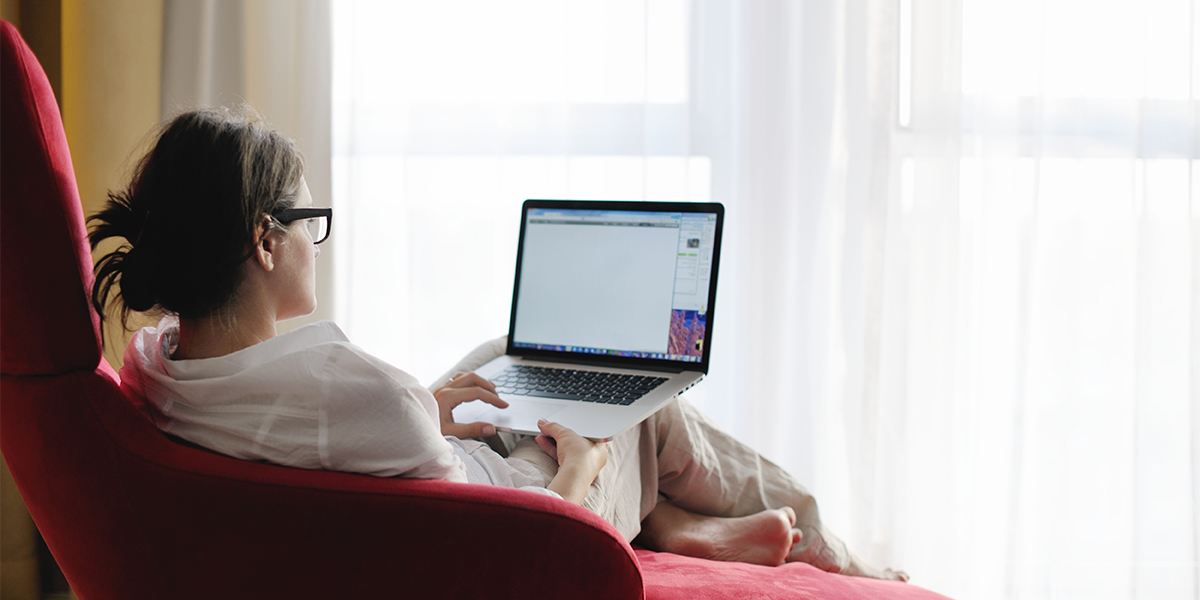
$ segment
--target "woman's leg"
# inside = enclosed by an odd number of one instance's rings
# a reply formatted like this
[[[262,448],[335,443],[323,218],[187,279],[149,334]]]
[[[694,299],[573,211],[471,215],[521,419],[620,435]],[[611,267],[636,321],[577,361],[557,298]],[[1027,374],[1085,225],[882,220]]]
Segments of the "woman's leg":
[[[789,507],[795,512],[795,528],[801,529],[802,537],[789,554],[787,561],[803,561],[830,572],[889,579],[907,579],[900,574],[873,567],[849,551],[843,542],[822,525],[815,498],[793,477],[733,437],[684,400],[680,399],[664,408],[642,424],[640,434],[642,444],[652,446],[659,493],[676,507],[695,514],[726,518],[751,516],[766,510]]]
[[[801,534],[795,527],[795,512],[790,508],[766,510],[750,516],[726,518],[701,515],[687,511],[658,496],[656,477],[641,478],[643,459],[649,457],[644,473],[656,473],[656,451],[652,444],[642,445],[640,441],[651,437],[635,429],[610,443],[610,467],[606,466],[585,500],[584,506],[608,520],[629,540],[653,550],[709,559],[775,566],[784,563]],[[522,462],[532,465],[543,474],[547,482],[553,478],[557,464],[528,437],[519,441],[508,456],[510,464]]]
[[[738,518],[757,515],[766,511],[789,507],[795,516],[794,526],[803,534],[785,560],[803,561],[830,572],[900,580],[899,574],[876,569],[850,553],[845,544],[822,525],[814,497],[789,474],[741,443],[681,398],[663,408],[638,426],[614,438],[609,444],[609,459],[590,489],[583,505],[607,520],[630,542],[641,532],[644,523],[664,500],[672,506],[654,517],[676,517],[650,521],[649,527],[659,526],[651,536],[651,544],[663,544],[662,531],[695,532],[697,527],[711,527],[712,520],[683,519],[673,508],[701,517]],[[530,440],[523,440],[510,455],[510,459],[529,460],[552,477],[557,465]]]

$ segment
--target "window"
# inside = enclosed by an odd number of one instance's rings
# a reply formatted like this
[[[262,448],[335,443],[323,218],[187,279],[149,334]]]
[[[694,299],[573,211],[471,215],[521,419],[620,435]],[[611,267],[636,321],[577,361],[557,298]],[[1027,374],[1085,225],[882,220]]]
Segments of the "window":
[[[684,0],[624,0],[600,2],[450,0],[334,3],[334,203],[338,210],[336,282],[338,317],[358,343],[428,382],[483,339],[507,331],[521,203],[528,198],[708,200],[709,160],[688,154],[688,3]]]

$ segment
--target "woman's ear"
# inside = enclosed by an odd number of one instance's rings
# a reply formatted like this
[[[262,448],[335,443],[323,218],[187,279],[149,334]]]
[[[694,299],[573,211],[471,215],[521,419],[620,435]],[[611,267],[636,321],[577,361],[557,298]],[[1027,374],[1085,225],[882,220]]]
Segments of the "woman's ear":
[[[263,215],[256,230],[256,239],[254,251],[255,261],[267,272],[273,271],[275,255],[281,240],[269,216]]]

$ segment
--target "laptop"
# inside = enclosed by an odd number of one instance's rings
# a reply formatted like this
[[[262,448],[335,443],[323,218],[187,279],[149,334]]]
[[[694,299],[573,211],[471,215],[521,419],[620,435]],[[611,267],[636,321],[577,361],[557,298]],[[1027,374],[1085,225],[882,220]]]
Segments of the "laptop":
[[[506,353],[475,371],[493,382],[510,407],[501,409],[480,401],[461,404],[453,410],[456,422],[489,421],[501,431],[538,435],[537,420],[542,418],[559,423],[594,441],[607,441],[644,420],[704,377],[709,367],[724,208],[720,203],[692,203],[532,200],[523,203],[512,306]]]

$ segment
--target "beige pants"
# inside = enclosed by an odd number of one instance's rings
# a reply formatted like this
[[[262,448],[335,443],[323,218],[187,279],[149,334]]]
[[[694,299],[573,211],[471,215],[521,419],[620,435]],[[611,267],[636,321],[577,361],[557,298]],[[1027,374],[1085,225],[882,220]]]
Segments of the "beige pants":
[[[794,509],[803,538],[793,557],[830,572],[843,572],[850,563],[850,555],[844,543],[822,526],[814,497],[791,476],[734,438],[682,398],[671,403],[638,426],[614,438],[609,445],[609,459],[588,493],[584,506],[606,519],[630,542],[640,531],[642,521],[662,498],[669,500],[679,507],[697,514],[721,517],[748,516],[765,510],[789,506]],[[522,438],[509,455],[510,460],[525,460],[546,473],[548,482],[557,471],[557,464],[536,445],[532,438]]]

